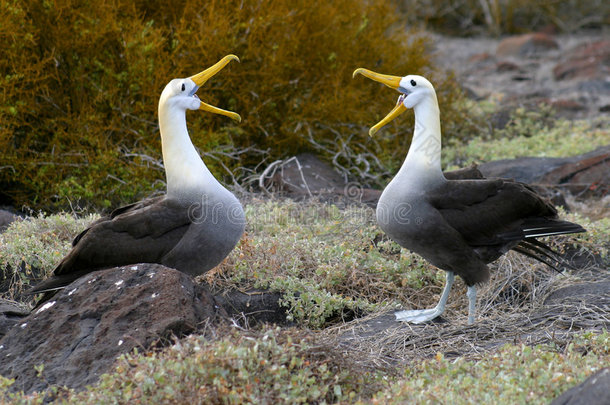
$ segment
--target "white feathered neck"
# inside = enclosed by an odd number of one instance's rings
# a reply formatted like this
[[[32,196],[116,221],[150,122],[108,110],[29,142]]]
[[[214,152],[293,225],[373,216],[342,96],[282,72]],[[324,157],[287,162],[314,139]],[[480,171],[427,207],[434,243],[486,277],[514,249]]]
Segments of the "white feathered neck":
[[[408,178],[411,184],[419,186],[422,181],[430,184],[436,181],[443,181],[444,179],[441,168],[441,135],[440,112],[437,99],[434,92],[430,92],[418,103],[413,107],[415,118],[415,122],[414,131],[410,147],[406,158],[396,177]]]
[[[159,124],[162,142],[162,151],[167,183],[167,195],[181,199],[192,198],[208,193],[212,193],[218,188],[224,189],[208,169],[195,148],[189,136],[186,123],[186,111],[179,106],[162,99],[159,104]]]

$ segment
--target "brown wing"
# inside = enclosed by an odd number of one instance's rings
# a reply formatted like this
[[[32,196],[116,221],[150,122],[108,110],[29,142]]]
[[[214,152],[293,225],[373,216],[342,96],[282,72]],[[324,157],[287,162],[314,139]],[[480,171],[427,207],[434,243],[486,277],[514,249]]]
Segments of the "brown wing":
[[[109,221],[121,214],[126,213],[132,211],[137,211],[148,206],[158,203],[165,198],[165,196],[161,196],[126,205],[118,208],[112,211],[110,215],[102,217],[92,223],[84,230],[73,239],[72,245],[74,248],[80,240],[90,229],[94,228],[97,224]]]
[[[74,247],[56,268],[52,277],[34,287],[30,292],[34,293],[64,286],[88,272],[104,268],[144,262],[151,263],[159,263],[162,257],[174,248],[183,236],[191,223],[188,208],[176,200],[164,197],[126,206],[114,211],[111,215],[98,220],[75,238]]]
[[[77,238],[77,242],[71,251],[57,267],[54,274],[60,275],[85,269],[95,269],[141,262],[159,262],[160,258],[174,247],[186,231],[190,223],[188,208],[175,200],[167,198],[161,198],[122,208],[114,212],[110,216],[96,222]]]
[[[471,246],[502,245],[508,242],[522,239],[526,236],[522,233],[531,226],[552,228],[557,222],[557,211],[552,205],[526,185],[512,180],[496,179],[492,180],[465,180],[449,181],[437,194],[446,198],[432,198],[431,203],[437,208],[445,220],[464,237]],[[514,235],[510,239],[507,235]]]

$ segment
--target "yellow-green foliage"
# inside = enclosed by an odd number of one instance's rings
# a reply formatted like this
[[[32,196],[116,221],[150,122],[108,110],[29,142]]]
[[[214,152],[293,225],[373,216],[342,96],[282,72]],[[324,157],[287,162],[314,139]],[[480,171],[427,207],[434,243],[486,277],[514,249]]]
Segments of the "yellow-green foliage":
[[[604,118],[592,121],[578,120],[574,121],[558,118],[550,107],[543,105],[533,109],[518,108],[513,112],[506,127],[492,132],[485,128],[481,128],[480,132],[466,142],[456,138],[448,140],[442,152],[443,165],[447,168],[457,168],[473,162],[479,163],[502,159],[508,159],[526,156],[549,157],[560,157],[571,156],[589,152],[595,148],[610,144],[610,132],[608,128],[609,120]],[[490,115],[488,110],[495,107],[485,104],[481,105],[467,100],[464,104],[475,119],[484,119]]]
[[[282,303],[287,309],[289,319],[313,328],[319,328],[386,305],[399,305],[417,301],[427,294],[417,291],[426,286],[440,289],[443,279],[443,272],[437,271],[415,255],[401,250],[398,245],[382,236],[374,220],[374,211],[369,208],[350,208],[343,210],[331,205],[268,201],[248,205],[245,212],[248,219],[247,235],[231,254],[218,273],[207,280],[218,283],[222,287],[239,285],[243,287],[251,286],[283,292]]]
[[[201,112],[189,112],[187,119],[195,146],[212,153],[222,146],[251,150],[232,158],[217,153],[219,160],[207,159],[216,175],[225,175],[220,162],[234,168],[259,164],[263,149],[271,158],[284,157],[312,147],[313,143],[342,142],[350,136],[354,154],[371,147],[384,160],[398,159],[396,149],[403,151],[407,138],[393,136],[391,127],[379,141],[368,140],[364,126],[372,125],[392,108],[395,95],[366,79],[351,80],[351,72],[358,67],[366,67],[393,74],[424,73],[432,78],[439,90],[445,121],[452,121],[451,104],[457,93],[448,77],[431,72],[425,38],[400,25],[400,14],[385,0],[293,1],[190,0],[171,2],[64,0],[3,0],[0,4],[0,48],[4,51],[0,63],[0,150],[0,201],[33,207],[67,206],[69,200],[104,208],[163,189],[160,145],[156,114],[158,96],[169,79],[195,74],[229,53],[237,54],[243,63],[230,65],[198,91],[203,100],[239,112],[245,120],[238,125],[223,117]],[[330,157],[336,150],[323,152]]]
[[[360,354],[317,343],[315,339],[295,330],[266,329],[259,332],[229,331],[223,330],[219,338],[191,336],[160,352],[127,355],[120,357],[112,373],[102,375],[99,383],[80,393],[55,387],[49,388],[59,399],[58,403],[81,404],[120,403],[147,403],[164,404],[187,403],[221,403],[228,404],[261,403],[424,404],[466,404],[477,403],[512,404],[546,404],[568,389],[580,383],[610,361],[610,339],[607,331],[597,334],[587,332],[577,336],[563,347],[552,345],[506,345],[490,352],[478,360],[446,359],[442,355],[410,365],[401,377],[390,375],[385,370],[367,371],[357,365]],[[5,393],[14,381],[0,377],[0,403],[43,404],[45,393]]]
[[[372,402],[378,404],[432,403],[457,404],[489,403],[502,404],[547,404],[569,388],[581,382],[588,376],[610,362],[610,335],[606,331],[600,334],[585,333],[563,348],[541,345],[531,347],[524,345],[508,345],[478,361],[472,361],[461,358],[454,360],[444,359],[441,354],[435,359],[422,362],[406,372],[404,378],[390,389],[378,394]]]
[[[254,332],[223,329],[215,339],[210,336],[191,336],[160,352],[144,354],[128,354],[119,358],[115,370],[101,376],[99,383],[84,392],[60,391],[55,386],[50,389],[59,393],[60,403],[81,404],[137,403],[148,404],[284,404],[345,403],[368,397],[387,385],[372,372],[357,367],[355,360],[347,359],[334,347],[318,343],[311,335],[291,329],[283,330],[278,328]],[[14,403],[42,403],[43,396],[40,392],[26,396],[19,394],[7,394],[5,399]],[[2,392],[13,382],[0,376],[0,403],[2,403]]]
[[[3,269],[1,282],[7,290],[2,296],[2,298],[16,299],[24,289],[30,285],[33,280],[39,280],[47,277],[63,257],[69,252],[73,238],[95,219],[95,214],[79,218],[66,214],[58,214],[47,216],[40,214],[36,217],[31,217],[25,220],[18,220],[12,223],[5,232],[0,233],[0,269]]]

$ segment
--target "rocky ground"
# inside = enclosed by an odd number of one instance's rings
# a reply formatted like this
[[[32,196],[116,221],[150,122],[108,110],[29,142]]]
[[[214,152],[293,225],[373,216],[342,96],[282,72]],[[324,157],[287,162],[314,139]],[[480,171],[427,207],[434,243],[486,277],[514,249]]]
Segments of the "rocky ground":
[[[480,99],[491,98],[507,105],[520,105],[545,101],[551,104],[564,116],[572,118],[593,118],[610,112],[610,40],[601,32],[570,35],[552,35],[541,33],[535,33],[501,39],[485,38],[463,38],[435,36],[435,44],[439,66],[453,69],[464,87],[473,98]]]

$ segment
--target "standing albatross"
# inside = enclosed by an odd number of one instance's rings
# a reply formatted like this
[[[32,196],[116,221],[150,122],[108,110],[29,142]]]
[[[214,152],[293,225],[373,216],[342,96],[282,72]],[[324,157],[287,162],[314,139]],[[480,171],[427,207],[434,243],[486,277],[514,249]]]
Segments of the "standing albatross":
[[[174,79],[167,84],[160,97],[158,106],[159,128],[162,140],[162,151],[167,183],[167,193],[163,196],[138,202],[116,209],[109,215],[94,222],[74,239],[72,249],[56,268],[52,276],[32,289],[30,293],[49,292],[39,302],[43,302],[57,290],[64,287],[83,275],[99,269],[138,263],[157,263],[176,269],[192,276],[200,275],[220,263],[234,248],[244,231],[245,217],[243,209],[237,198],[217,181],[202,160],[190,139],[186,123],[186,110],[202,110],[226,116],[241,122],[241,117],[236,113],[220,109],[202,102],[196,94],[200,86],[226,66],[231,60],[239,60],[235,55],[228,55],[211,67],[196,75],[182,79]]]
[[[552,263],[562,260],[556,253],[535,238],[545,236],[585,232],[580,225],[558,219],[556,209],[526,184],[506,179],[464,178],[448,179],[441,170],[441,129],[439,108],[435,91],[431,83],[423,77],[416,75],[401,77],[379,74],[363,68],[355,69],[353,76],[360,74],[396,90],[401,94],[394,109],[368,132],[372,136],[381,128],[409,108],[413,108],[415,115],[414,135],[407,156],[401,168],[384,190],[379,200],[376,213],[378,223],[382,230],[400,245],[418,254],[435,266],[446,271],[446,283],[437,307],[431,309],[400,311],[395,314],[397,320],[418,323],[429,321],[442,314],[456,273],[466,282],[469,302],[468,324],[474,323],[476,302],[476,285],[489,279],[489,269],[487,265],[511,249],[527,255],[554,267]]]

